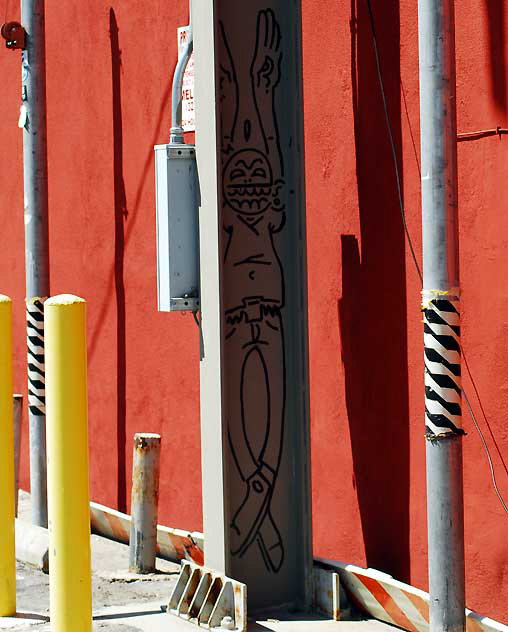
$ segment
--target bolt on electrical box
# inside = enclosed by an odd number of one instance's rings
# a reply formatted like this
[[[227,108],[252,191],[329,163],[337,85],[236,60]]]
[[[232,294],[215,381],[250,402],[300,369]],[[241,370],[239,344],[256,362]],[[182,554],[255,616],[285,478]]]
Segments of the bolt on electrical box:
[[[176,311],[195,311],[199,309],[199,279],[198,188],[195,147],[186,144],[155,145],[156,199],[158,310],[163,312]]]

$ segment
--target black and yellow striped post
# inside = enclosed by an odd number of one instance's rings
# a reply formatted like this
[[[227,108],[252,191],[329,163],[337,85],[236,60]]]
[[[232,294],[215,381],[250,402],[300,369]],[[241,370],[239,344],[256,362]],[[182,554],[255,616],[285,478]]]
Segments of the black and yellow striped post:
[[[0,294],[0,432],[1,436],[0,447],[0,616],[13,616],[16,612],[16,578],[15,545],[14,452],[14,437],[13,404],[12,394],[13,388],[12,351],[12,300],[8,297]]]

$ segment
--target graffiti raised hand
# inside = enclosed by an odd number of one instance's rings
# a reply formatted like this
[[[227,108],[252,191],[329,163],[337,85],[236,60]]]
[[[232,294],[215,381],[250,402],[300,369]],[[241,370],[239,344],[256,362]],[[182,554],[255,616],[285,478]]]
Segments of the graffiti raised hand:
[[[280,47],[281,37],[280,28],[275,18],[275,13],[270,9],[258,12],[256,46],[253,59],[251,66],[251,74],[255,92],[267,95],[270,95],[278,84],[280,79],[280,65],[282,55],[280,51]]]

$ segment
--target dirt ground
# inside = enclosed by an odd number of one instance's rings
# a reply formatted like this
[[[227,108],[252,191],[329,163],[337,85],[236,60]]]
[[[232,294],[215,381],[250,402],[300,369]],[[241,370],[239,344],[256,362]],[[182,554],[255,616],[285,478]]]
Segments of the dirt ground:
[[[94,553],[94,557],[102,557],[102,567],[93,571],[92,582],[93,592],[94,630],[104,630],[122,632],[138,632],[141,627],[115,623],[113,616],[105,614],[105,609],[117,606],[125,606],[119,611],[126,609],[143,611],[147,614],[161,612],[168,600],[177,575],[178,566],[168,571],[168,563],[158,563],[165,568],[165,572],[158,575],[152,575],[139,579],[126,573],[126,567],[109,570],[103,567],[116,562],[122,557],[128,562],[128,547],[92,535]],[[17,625],[13,624],[8,628],[18,630],[49,630],[49,626],[46,622],[49,615],[49,575],[29,565],[17,562],[17,609],[20,616],[38,616],[28,624],[20,621]]]
[[[143,611],[147,614],[152,613],[160,613],[167,603],[179,571],[179,565],[164,560],[156,559],[157,574],[141,576],[128,573],[129,553],[129,546],[95,535],[91,535],[94,630],[108,630],[122,632],[135,632],[145,628],[132,625],[115,623],[114,613],[108,614],[108,609],[115,609],[118,613],[132,610]],[[17,560],[17,609],[19,618],[25,614],[25,621],[8,621],[0,619],[0,629],[33,630],[39,632],[50,629],[47,620],[49,616],[49,575],[36,568]],[[30,496],[24,492],[20,492],[18,518],[24,522],[30,522]],[[26,618],[35,617],[28,622]]]
[[[93,596],[93,607],[94,611],[113,606],[121,606],[133,603],[151,603],[159,601],[161,605],[165,605],[169,598],[176,575],[163,575],[159,578],[152,576],[148,579],[138,580],[123,578],[121,573],[113,574],[109,578],[107,573],[94,573],[92,578]],[[49,615],[49,576],[25,563],[17,562],[17,611],[45,615]]]

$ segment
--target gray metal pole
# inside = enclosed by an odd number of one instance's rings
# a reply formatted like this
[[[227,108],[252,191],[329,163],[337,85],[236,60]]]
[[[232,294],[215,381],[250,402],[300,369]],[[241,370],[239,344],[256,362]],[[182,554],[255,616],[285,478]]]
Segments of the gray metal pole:
[[[22,108],[19,125],[23,127],[24,169],[24,202],[28,361],[28,400],[30,443],[30,477],[33,524],[47,527],[46,452],[44,369],[44,337],[43,302],[49,295],[48,207],[47,182],[46,105],[44,0],[21,0],[21,19],[27,35],[26,47],[22,53]]]
[[[423,237],[423,310],[424,314],[427,487],[430,609],[430,632],[463,631],[465,627],[464,528],[463,509],[461,398],[459,264],[458,252],[456,110],[454,18],[454,0],[419,0],[419,25]]]
[[[24,395],[18,394],[13,395],[14,415],[14,446],[15,468],[15,515],[18,516],[18,504],[19,482],[20,447],[21,441],[23,396]]]
[[[157,533],[158,498],[160,463],[160,455],[161,439],[160,435],[154,434],[136,433],[134,439],[131,509],[131,518],[129,570],[136,573],[150,573],[155,571]]]

